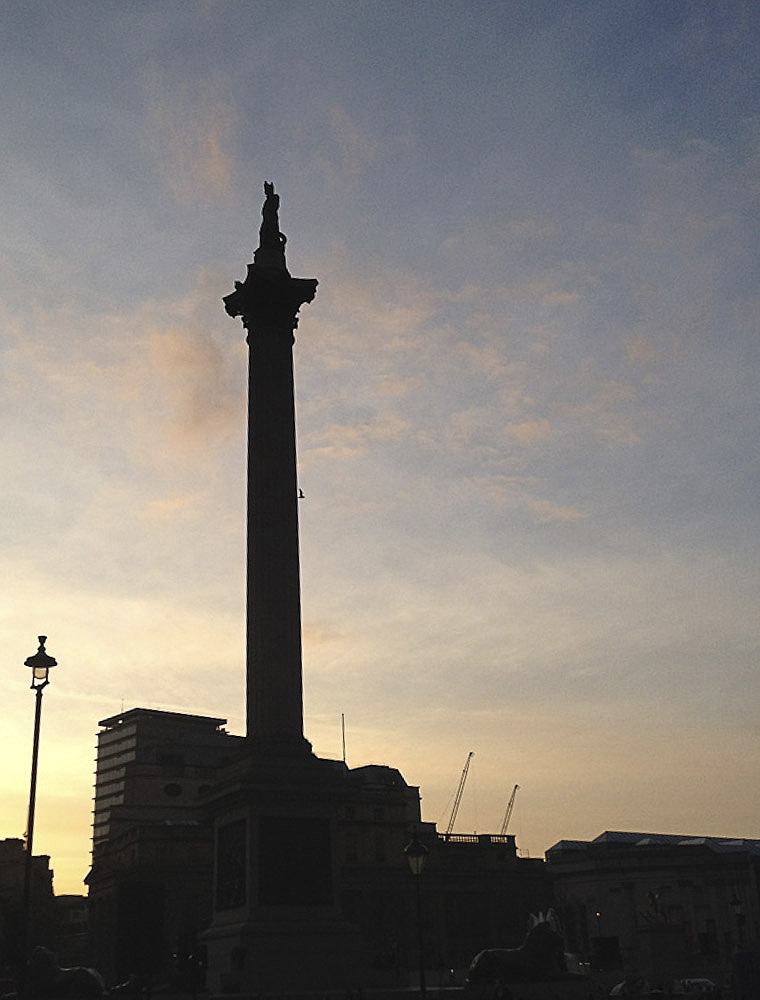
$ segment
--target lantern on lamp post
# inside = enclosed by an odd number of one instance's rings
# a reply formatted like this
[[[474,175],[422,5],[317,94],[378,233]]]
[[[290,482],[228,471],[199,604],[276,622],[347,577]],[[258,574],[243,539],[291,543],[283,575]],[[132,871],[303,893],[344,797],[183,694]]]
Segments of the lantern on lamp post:
[[[38,636],[39,646],[37,653],[25,660],[25,666],[32,668],[32,677],[31,690],[35,691],[36,698],[28,818],[27,822],[21,943],[22,949],[20,958],[24,969],[27,956],[30,909],[33,840],[40,727],[43,689],[49,684],[49,670],[57,665],[57,661],[46,653],[45,646],[47,636]],[[22,982],[26,980],[22,972]]]
[[[414,879],[416,891],[417,925],[420,995],[426,997],[425,965],[423,927],[420,882],[427,857],[428,850],[415,834],[412,840],[406,847],[404,852]]]

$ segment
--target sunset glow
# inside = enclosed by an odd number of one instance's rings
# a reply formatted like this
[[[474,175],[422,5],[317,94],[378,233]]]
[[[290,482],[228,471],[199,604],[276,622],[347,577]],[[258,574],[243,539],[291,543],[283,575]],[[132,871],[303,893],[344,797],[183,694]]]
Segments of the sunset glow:
[[[521,851],[537,857],[560,838],[591,838],[608,828],[757,838],[760,701],[756,679],[760,572],[757,234],[760,228],[759,7],[737,0],[700,4],[533,0],[349,3],[330,0],[26,3],[0,8],[2,124],[0,291],[2,450],[3,707],[2,838],[24,834],[34,703],[24,662],[43,633],[58,664],[45,691],[34,850],[51,856],[56,893],[83,892],[89,852],[97,722],[133,706],[227,717],[230,732],[244,732],[246,348],[242,327],[222,307],[256,247],[264,180],[276,182],[291,274],[319,278],[317,298],[302,309],[295,347],[306,735],[319,755],[341,757],[344,714],[348,764],[389,763],[421,789],[423,818],[445,825],[466,755],[475,751],[456,829],[497,833],[514,784],[520,783],[511,827]]]

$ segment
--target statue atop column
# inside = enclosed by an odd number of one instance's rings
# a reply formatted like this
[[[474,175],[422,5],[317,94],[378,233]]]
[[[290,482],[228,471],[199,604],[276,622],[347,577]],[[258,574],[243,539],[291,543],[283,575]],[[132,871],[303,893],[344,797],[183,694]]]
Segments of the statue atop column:
[[[254,265],[273,268],[287,272],[285,254],[286,236],[279,230],[279,195],[275,193],[273,182],[264,182],[265,201],[262,210],[262,221],[259,232],[260,240],[259,248],[254,252]]]
[[[279,230],[279,195],[275,192],[273,182],[264,182],[265,200],[262,209],[262,220],[259,233],[260,245],[254,253],[254,260],[248,267],[245,282],[235,282],[235,291],[223,299],[227,313],[233,317],[241,316],[247,330],[259,320],[280,320],[292,330],[297,326],[297,314],[302,304],[312,301],[316,293],[317,279],[292,278],[287,268],[285,256],[286,236]]]

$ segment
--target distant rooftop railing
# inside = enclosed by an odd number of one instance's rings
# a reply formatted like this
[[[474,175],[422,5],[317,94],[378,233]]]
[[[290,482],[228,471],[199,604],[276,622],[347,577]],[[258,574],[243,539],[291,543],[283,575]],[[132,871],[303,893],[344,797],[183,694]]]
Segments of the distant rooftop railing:
[[[451,843],[488,844],[488,843],[499,844],[514,844],[514,835],[508,834],[503,835],[489,834],[462,834],[444,833],[438,832],[437,837],[439,841]]]

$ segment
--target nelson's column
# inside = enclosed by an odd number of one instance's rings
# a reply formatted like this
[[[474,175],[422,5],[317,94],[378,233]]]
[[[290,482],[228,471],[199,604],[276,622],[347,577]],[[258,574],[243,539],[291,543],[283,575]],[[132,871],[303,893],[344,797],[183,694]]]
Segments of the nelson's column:
[[[286,267],[284,235],[279,231],[279,199],[272,184],[266,184],[259,245],[246,277],[224,301],[229,316],[242,318],[249,348],[247,587],[247,733],[245,757],[226,771],[207,799],[215,829],[214,920],[204,936],[208,955],[208,986],[213,994],[351,987],[366,963],[357,927],[345,919],[340,906],[338,830],[356,786],[356,774],[339,761],[316,757],[303,733],[301,634],[296,457],[292,350],[300,306],[314,300],[317,280],[292,278]],[[388,814],[396,816],[397,838],[419,817],[419,791],[403,783],[403,790],[394,790]]]
[[[292,278],[286,268],[284,235],[279,231],[279,198],[271,184],[265,184],[266,197],[262,212],[260,243],[244,283],[235,282],[235,291],[223,300],[229,316],[242,318],[249,346],[247,591],[247,734],[252,750],[284,757],[304,756],[312,750],[303,735],[301,635],[294,394],[292,349],[300,306],[315,299],[317,280]]]

